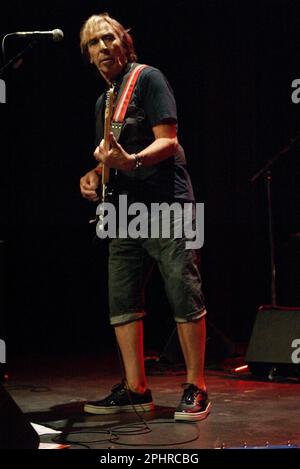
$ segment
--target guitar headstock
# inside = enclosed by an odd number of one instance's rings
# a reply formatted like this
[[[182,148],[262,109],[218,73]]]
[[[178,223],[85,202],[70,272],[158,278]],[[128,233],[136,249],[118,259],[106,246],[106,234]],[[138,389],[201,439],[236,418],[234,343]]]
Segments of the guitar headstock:
[[[113,109],[115,97],[115,89],[114,85],[111,85],[106,94],[105,113],[105,119],[106,123],[110,123],[112,118]]]

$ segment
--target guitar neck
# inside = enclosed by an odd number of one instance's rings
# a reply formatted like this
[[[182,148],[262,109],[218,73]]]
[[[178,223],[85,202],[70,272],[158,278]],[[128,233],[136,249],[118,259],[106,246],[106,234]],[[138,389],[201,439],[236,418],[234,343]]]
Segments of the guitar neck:
[[[111,87],[107,92],[105,112],[104,125],[104,138],[103,136],[105,150],[108,151],[110,148],[110,138],[111,124],[113,108],[114,98],[114,87]],[[103,163],[102,172],[102,195],[104,199],[105,188],[108,183],[109,179],[109,169]]]
[[[104,148],[107,152],[110,148],[110,122],[108,126],[106,122],[105,121],[104,140]],[[109,167],[108,169],[104,163],[102,166],[102,193],[109,181]]]
[[[104,142],[104,146],[105,150],[109,150],[110,148],[110,118],[105,117],[104,128],[104,136],[103,138]]]

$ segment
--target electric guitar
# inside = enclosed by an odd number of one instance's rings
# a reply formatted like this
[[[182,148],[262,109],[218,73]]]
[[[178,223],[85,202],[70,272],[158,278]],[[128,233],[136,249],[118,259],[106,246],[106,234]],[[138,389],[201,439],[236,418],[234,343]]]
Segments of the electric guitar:
[[[91,222],[97,221],[97,225],[96,229],[97,235],[100,239],[102,236],[100,234],[104,232],[105,224],[104,226],[105,204],[112,196],[111,188],[109,187],[110,169],[106,165],[102,163],[101,182],[101,188],[100,203],[97,208],[96,215],[96,219]],[[104,144],[104,149],[109,151],[110,147],[110,140],[111,124],[113,113],[113,109],[115,98],[115,89],[113,85],[111,85],[107,92],[106,97],[105,107],[104,122],[104,134],[103,138]]]

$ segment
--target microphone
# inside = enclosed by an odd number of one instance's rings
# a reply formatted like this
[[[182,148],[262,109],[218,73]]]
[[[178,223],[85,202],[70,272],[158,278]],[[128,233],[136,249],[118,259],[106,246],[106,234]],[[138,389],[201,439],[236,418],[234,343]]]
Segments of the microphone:
[[[49,38],[56,42],[58,42],[62,40],[64,36],[64,34],[62,30],[58,29],[55,29],[51,31],[39,31],[21,32],[17,32],[13,33],[13,35],[26,37],[24,36],[35,36],[39,38]]]

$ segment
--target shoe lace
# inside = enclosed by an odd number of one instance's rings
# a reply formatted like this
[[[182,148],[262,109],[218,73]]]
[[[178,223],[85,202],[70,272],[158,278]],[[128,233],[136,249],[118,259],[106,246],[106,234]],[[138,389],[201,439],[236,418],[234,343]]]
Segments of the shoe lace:
[[[205,391],[190,383],[183,383],[182,386],[184,389],[183,400],[185,400],[190,401],[194,399],[195,393],[199,393],[203,399],[205,396]]]
[[[115,398],[124,393],[124,390],[126,390],[125,386],[125,382],[123,381],[120,383],[116,384],[111,388],[111,392],[109,396],[108,395],[106,399],[103,399],[108,402],[112,399],[110,398]]]
[[[125,390],[126,390],[125,382],[123,380],[122,382],[115,385],[111,388],[112,393],[115,394],[115,393],[119,394],[119,393],[124,391]]]

